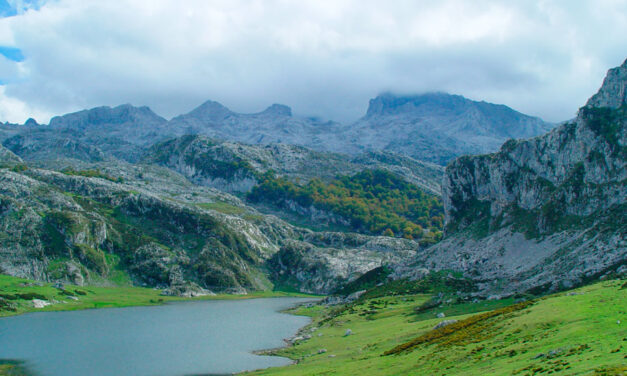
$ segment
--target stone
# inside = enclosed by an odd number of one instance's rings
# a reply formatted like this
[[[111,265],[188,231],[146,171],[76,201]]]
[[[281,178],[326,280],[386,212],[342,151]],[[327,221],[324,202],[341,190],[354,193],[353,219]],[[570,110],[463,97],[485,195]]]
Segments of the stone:
[[[437,313],[436,317],[439,318],[444,318],[446,315],[442,312],[438,312],[440,313]]]
[[[45,300],[37,299],[33,299],[32,302],[34,308],[43,308],[51,304],[51,303]]]
[[[440,322],[433,327],[433,330],[441,328],[448,325],[456,323],[459,320],[451,319],[449,320],[445,320]]]
[[[348,336],[352,335],[353,333],[351,329],[347,329],[344,334],[345,337]]]

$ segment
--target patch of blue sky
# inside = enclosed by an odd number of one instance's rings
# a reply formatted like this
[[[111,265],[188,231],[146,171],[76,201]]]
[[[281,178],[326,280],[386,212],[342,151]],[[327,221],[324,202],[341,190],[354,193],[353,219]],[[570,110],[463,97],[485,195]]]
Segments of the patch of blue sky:
[[[2,55],[8,59],[16,62],[20,62],[24,60],[24,56],[22,52],[19,48],[3,46],[0,46],[0,55]]]
[[[33,9],[38,10],[47,0],[0,0],[0,18],[9,17],[17,15],[24,12],[29,9]]]
[[[17,14],[17,9],[6,1],[7,0],[0,0],[0,17],[8,17],[13,16]]]

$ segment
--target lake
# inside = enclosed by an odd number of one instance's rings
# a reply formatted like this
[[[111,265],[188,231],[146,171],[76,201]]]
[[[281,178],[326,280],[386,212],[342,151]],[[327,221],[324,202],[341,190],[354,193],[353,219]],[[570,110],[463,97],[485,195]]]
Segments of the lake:
[[[285,365],[292,362],[287,358],[253,355],[251,351],[284,346],[283,339],[294,335],[298,329],[309,323],[309,318],[285,314],[278,311],[308,300],[300,298],[270,298],[238,300],[211,300],[173,303],[160,306],[120,308],[59,312],[34,313],[0,319],[0,359],[24,359],[29,369],[42,376],[103,375],[195,375],[224,374],[268,367]]]

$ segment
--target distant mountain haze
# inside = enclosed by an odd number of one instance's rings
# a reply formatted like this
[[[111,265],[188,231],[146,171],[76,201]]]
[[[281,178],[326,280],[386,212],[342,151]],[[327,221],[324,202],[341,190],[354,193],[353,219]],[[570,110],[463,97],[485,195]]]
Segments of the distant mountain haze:
[[[407,155],[413,158],[444,165],[459,155],[495,152],[507,139],[532,137],[546,132],[554,126],[538,118],[522,114],[506,106],[470,100],[458,95],[435,93],[407,96],[386,93],[370,100],[366,115],[351,125],[294,115],[288,106],[275,103],[260,113],[244,114],[234,112],[217,102],[207,101],[188,113],[177,116],[168,121],[144,106],[138,107],[127,104],[111,108],[104,106],[52,118],[48,127],[37,126],[36,122],[28,122],[31,134],[49,129],[70,129],[75,131],[74,141],[86,143],[118,158],[134,162],[145,149],[155,143],[170,138],[189,134],[202,135],[224,140],[255,144],[267,144],[278,143],[305,146],[315,150],[355,154],[366,151],[388,151]],[[6,124],[0,127],[3,139],[9,138],[16,130],[10,125]],[[58,137],[50,132],[47,137]]]

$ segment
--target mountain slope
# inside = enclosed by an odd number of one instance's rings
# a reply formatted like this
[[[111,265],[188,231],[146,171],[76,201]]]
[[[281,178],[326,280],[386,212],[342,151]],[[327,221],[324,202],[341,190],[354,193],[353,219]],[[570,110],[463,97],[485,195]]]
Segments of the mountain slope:
[[[483,282],[483,290],[507,293],[539,287],[552,290],[571,286],[617,270],[625,271],[627,262],[626,182],[627,118],[624,92],[627,62],[610,71],[598,93],[581,109],[575,121],[562,125],[545,135],[527,140],[509,141],[497,153],[472,157],[461,157],[448,165],[443,184],[443,199],[446,213],[447,237],[440,243],[420,254],[412,266],[436,269],[453,268]],[[400,266],[398,275],[412,276],[412,268]]]
[[[347,128],[342,137],[356,147],[377,150],[391,150],[422,160],[444,164],[456,156],[489,152],[497,150],[504,141],[510,138],[527,138],[544,133],[552,127],[539,119],[519,113],[506,106],[468,100],[461,96],[442,93],[429,93],[415,96],[398,96],[391,94],[384,94],[371,100],[366,116]]]
[[[260,182],[263,175],[270,171],[295,182],[305,182],[317,177],[327,182],[339,175],[351,175],[366,169],[384,169],[402,177],[410,183],[435,194],[439,194],[443,170],[440,166],[415,160],[409,157],[385,152],[371,152],[354,156],[325,152],[318,152],[301,146],[280,144],[253,145],[216,140],[201,136],[185,136],[156,144],[148,150],[143,160],[144,163],[153,163],[174,169],[198,184],[206,185],[232,192],[248,192],[252,187]]]
[[[134,162],[138,160],[145,148],[167,137],[167,121],[154,113],[147,107],[135,107],[127,104],[112,108],[104,106],[52,118],[49,125],[28,126],[30,125],[17,126],[11,132],[7,129],[3,144],[27,160],[36,161],[64,158],[74,159],[91,162],[114,158]]]
[[[292,226],[272,216],[265,216],[234,197],[211,188],[194,185],[182,176],[168,169],[156,166],[104,161],[92,164],[83,163],[62,172],[28,167],[8,154],[7,162],[0,166],[0,226],[4,235],[0,238],[0,273],[46,281],[67,281],[78,284],[123,285],[132,284],[163,288],[170,294],[194,294],[203,292],[202,288],[214,291],[238,292],[271,289],[274,283],[287,284],[293,289],[321,293],[329,293],[368,270],[386,263],[399,261],[414,254],[419,244],[410,240],[326,232],[314,232]],[[305,247],[314,256],[316,268],[311,269],[310,278],[283,282],[271,258],[276,254],[288,249],[295,242]],[[308,261],[302,261],[301,266],[310,270]]]

